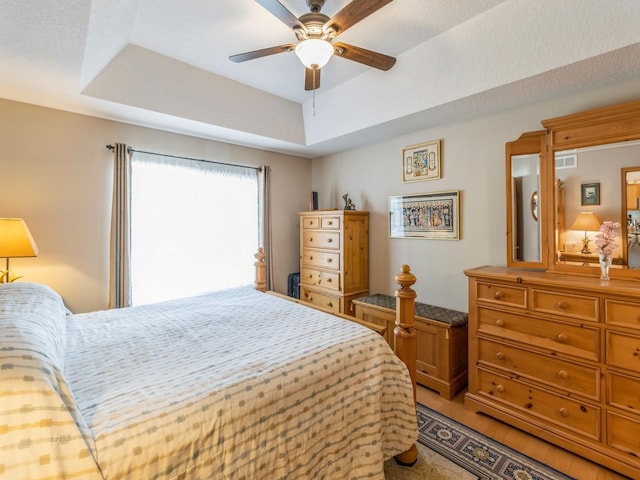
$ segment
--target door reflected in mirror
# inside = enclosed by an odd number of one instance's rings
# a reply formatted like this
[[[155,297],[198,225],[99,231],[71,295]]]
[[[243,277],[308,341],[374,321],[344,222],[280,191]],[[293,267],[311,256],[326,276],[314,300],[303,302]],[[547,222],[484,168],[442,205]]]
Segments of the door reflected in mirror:
[[[533,154],[515,155],[511,157],[512,203],[513,219],[512,217],[513,233],[512,242],[513,260],[521,262],[538,262],[541,258],[541,235],[538,223],[538,208],[539,174],[540,154]],[[532,214],[524,214],[528,208]]]
[[[630,269],[640,269],[640,240],[639,242],[640,231],[640,167],[622,168],[622,177],[624,182],[625,192],[626,225],[627,235],[627,264]]]

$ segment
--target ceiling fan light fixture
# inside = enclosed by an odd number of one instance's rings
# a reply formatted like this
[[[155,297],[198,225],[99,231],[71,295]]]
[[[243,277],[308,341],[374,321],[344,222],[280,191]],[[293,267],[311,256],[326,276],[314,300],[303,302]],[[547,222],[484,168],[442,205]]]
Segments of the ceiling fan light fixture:
[[[324,67],[334,53],[334,47],[329,41],[321,39],[307,39],[298,43],[295,49],[296,54],[305,67],[313,69],[320,69]]]

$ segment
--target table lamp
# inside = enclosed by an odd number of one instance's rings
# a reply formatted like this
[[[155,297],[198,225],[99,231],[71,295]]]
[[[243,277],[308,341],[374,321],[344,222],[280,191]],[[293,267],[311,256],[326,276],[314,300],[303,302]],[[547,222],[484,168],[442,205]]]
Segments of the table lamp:
[[[24,220],[17,218],[0,218],[0,258],[6,258],[6,269],[0,272],[0,283],[8,283],[22,277],[15,276],[9,267],[9,262],[10,258],[23,257],[34,257],[38,255],[38,249]]]
[[[583,241],[583,247],[581,251],[582,254],[590,254],[589,245],[590,240],[587,235],[587,231],[599,231],[601,223],[597,216],[592,212],[580,212],[578,216],[571,227],[571,230],[581,230],[585,232],[585,235]]]

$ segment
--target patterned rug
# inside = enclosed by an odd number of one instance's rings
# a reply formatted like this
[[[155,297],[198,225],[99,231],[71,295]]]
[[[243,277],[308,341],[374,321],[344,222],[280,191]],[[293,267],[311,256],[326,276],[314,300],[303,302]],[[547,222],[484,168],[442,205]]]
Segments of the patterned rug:
[[[418,403],[419,455],[417,464],[413,468],[399,467],[391,460],[385,463],[385,480],[464,480],[469,479],[492,480],[572,480],[571,478],[480,433],[434,411]]]

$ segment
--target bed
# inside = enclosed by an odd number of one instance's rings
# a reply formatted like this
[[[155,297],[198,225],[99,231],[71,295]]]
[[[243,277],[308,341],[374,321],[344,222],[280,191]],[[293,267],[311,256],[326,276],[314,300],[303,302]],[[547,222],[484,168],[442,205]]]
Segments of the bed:
[[[411,373],[378,333],[364,326],[247,287],[139,307],[70,315],[58,293],[43,285],[17,281],[0,287],[0,479],[235,479],[383,479],[383,460],[413,451],[417,437],[414,386]]]

